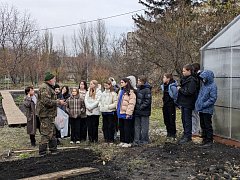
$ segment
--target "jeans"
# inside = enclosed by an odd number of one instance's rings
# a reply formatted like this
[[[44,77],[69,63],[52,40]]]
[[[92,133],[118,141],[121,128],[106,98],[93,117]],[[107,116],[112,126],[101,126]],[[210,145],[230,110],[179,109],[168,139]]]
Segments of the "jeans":
[[[194,134],[199,135],[200,133],[200,120],[199,115],[197,111],[193,110],[192,113],[192,134]]]
[[[87,119],[87,125],[88,137],[90,142],[98,142],[98,134],[99,118],[101,116],[97,115],[90,115],[92,116],[88,116]]]
[[[121,119],[120,117],[119,121],[120,137],[120,142],[127,143],[132,143],[133,141],[133,123],[134,123],[132,119]]]
[[[175,139],[176,135],[176,108],[174,104],[172,106],[168,105],[170,106],[163,106],[163,111],[164,123],[166,126],[167,132],[167,136],[170,137],[174,137]]]
[[[135,126],[134,130],[135,128],[134,142],[138,144],[148,144],[149,142],[149,134],[148,136],[149,128],[149,117],[143,116],[141,116],[137,117],[136,115],[135,120]]]
[[[77,142],[75,141],[80,141],[80,120],[82,119],[78,118],[69,118],[71,127],[71,141]]]
[[[102,115],[103,119],[103,128],[102,126],[104,136],[105,142],[112,142],[114,141],[115,125],[116,124],[114,120],[114,115],[112,114],[108,114],[110,115]]]
[[[192,135],[192,110],[187,108],[182,107],[181,111],[182,113],[182,121],[184,132],[184,137],[190,139],[191,139]]]
[[[200,119],[200,123],[202,130],[202,134],[203,142],[212,142],[213,140],[213,134],[212,119],[211,120],[212,116],[213,115],[206,113],[199,113]]]
[[[80,141],[86,141],[87,137],[87,123],[86,125],[87,118],[81,118],[80,121]]]

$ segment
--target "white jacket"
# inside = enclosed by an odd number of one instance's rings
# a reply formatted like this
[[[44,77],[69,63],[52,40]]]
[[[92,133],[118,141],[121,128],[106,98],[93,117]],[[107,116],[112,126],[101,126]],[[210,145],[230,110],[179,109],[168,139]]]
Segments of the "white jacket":
[[[117,101],[117,94],[114,92],[110,92],[110,90],[105,90],[102,94],[99,105],[100,108],[100,112],[111,112],[116,111]]]
[[[93,98],[89,96],[89,92],[91,91],[87,91],[85,98],[86,113],[88,116],[95,115],[100,115],[99,106],[99,102],[102,94],[101,90],[97,88],[96,91],[96,95],[94,100]],[[89,111],[90,110],[92,111]]]

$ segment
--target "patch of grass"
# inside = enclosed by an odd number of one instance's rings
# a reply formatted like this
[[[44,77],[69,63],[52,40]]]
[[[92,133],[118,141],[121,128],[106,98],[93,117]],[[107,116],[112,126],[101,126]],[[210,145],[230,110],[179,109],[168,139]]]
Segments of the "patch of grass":
[[[18,95],[14,100],[17,106],[18,106],[19,108],[20,104],[21,106],[24,100],[25,95]]]
[[[152,108],[152,110],[150,118],[150,125],[155,125],[157,122],[157,126],[161,128],[165,128],[164,120],[162,110],[162,108]],[[181,122],[181,113],[179,109],[177,109],[176,112],[176,123],[177,129],[182,129]],[[151,128],[153,128],[152,126]],[[154,122],[156,123],[153,123]]]
[[[13,128],[6,126],[2,127],[4,128],[0,128],[0,154],[7,150],[19,150],[32,148],[30,145],[30,139],[28,133],[27,135],[26,127],[17,128]],[[36,136],[37,143],[38,142],[40,138],[38,133]]]
[[[145,159],[139,158],[134,158],[136,159],[131,159],[128,163],[128,171],[131,172],[135,169],[147,168],[148,165],[147,164]]]
[[[19,156],[20,159],[25,159],[30,157],[32,156],[28,153],[21,153]]]
[[[150,125],[151,123],[154,124],[155,123],[152,123],[153,122],[157,123],[157,126],[161,128],[164,128],[165,126],[163,118],[162,109],[163,108],[152,108],[150,119],[151,122],[150,121]]]

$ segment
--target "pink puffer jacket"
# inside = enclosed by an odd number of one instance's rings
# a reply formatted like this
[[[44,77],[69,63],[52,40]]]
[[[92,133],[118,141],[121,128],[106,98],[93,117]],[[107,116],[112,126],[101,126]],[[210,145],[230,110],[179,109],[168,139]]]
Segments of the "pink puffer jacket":
[[[126,93],[125,92],[121,100],[120,114],[122,114],[133,115],[134,107],[135,109],[136,100],[136,96],[133,90],[130,90],[130,94],[129,95]],[[120,93],[119,91],[118,97],[118,101],[120,100],[119,98],[120,94]]]

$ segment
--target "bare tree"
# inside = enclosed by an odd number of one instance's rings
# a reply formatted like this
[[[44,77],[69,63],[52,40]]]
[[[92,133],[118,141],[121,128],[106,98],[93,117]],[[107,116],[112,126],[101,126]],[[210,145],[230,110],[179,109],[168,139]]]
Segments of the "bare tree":
[[[96,43],[97,53],[97,58],[100,63],[104,58],[104,53],[106,53],[107,49],[107,32],[106,27],[104,21],[100,20],[98,20],[96,25],[95,32]]]
[[[19,13],[17,9],[3,4],[0,8],[1,27],[0,28],[0,38],[1,50],[0,61],[1,65],[5,67],[5,73],[10,76],[13,83],[17,83],[17,80],[21,81],[21,74],[19,73],[23,62],[29,55],[28,51],[35,45],[36,39],[38,36],[38,32],[34,29],[36,29],[36,25],[30,16],[30,15],[25,12],[23,15]]]
[[[149,69],[148,64],[153,65],[147,72],[149,76],[156,75],[156,79],[159,79],[159,75],[163,74],[163,72],[171,72],[180,75],[184,64],[200,61],[199,49],[207,42],[235,16],[240,10],[239,6],[230,3],[224,4],[219,3],[213,6],[210,4],[202,2],[202,5],[194,4],[190,1],[179,1],[181,0],[171,1],[143,0],[147,2],[145,3],[141,0],[141,3],[148,8],[145,15],[137,15],[134,19],[137,29],[133,34],[133,46],[128,47],[128,54],[127,59],[134,59],[142,64],[147,65],[144,67],[139,67]]]

